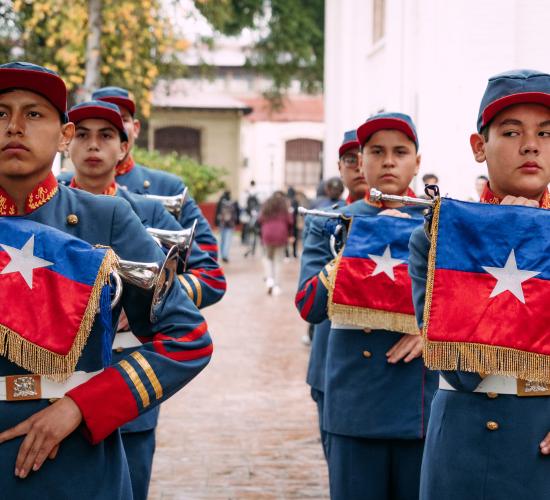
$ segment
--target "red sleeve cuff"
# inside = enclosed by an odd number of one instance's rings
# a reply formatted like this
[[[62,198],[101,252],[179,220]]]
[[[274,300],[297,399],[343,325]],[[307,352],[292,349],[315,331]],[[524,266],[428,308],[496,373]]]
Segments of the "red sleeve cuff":
[[[111,366],[87,382],[73,389],[66,394],[76,403],[82,413],[86,436],[93,444],[97,444],[119,427],[138,416],[138,407],[133,395],[122,375]]]

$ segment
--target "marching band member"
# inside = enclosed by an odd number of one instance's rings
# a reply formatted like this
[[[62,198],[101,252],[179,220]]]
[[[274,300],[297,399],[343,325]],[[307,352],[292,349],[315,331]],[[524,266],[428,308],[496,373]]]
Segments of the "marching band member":
[[[440,386],[434,398],[426,442],[422,471],[420,495],[422,500],[458,499],[486,500],[490,499],[547,498],[550,494],[550,478],[548,474],[550,447],[550,391],[547,383],[534,384],[527,397],[520,397],[520,381],[511,377],[453,370],[441,372]],[[475,160],[480,163],[486,162],[489,174],[489,182],[481,196],[482,203],[550,208],[550,197],[546,186],[550,183],[550,75],[532,70],[517,70],[497,75],[489,79],[479,110],[476,133],[471,135],[470,142]],[[499,290],[488,273],[486,298],[472,290],[471,300],[476,302],[476,309],[482,308],[482,318],[494,313],[500,301],[510,301],[509,305],[498,317],[498,330],[504,333],[515,318],[505,318],[507,313],[515,317],[529,306],[535,286],[521,283],[539,272],[528,273],[521,261],[509,256],[501,276],[504,284]],[[410,272],[418,324],[423,324],[426,289],[430,241],[421,229],[413,231],[410,242]],[[503,227],[497,239],[491,242],[494,249],[504,249],[508,241]],[[468,309],[453,303],[448,305],[448,311],[459,308],[466,324]],[[532,331],[535,314],[530,323],[520,325],[520,330]],[[472,325],[473,334],[483,334],[483,326]],[[533,236],[518,228],[524,242]],[[524,252],[517,259],[533,259]],[[472,255],[476,256],[480,249],[473,246]],[[485,357],[482,353],[475,358],[478,362]],[[479,342],[474,349],[483,349]],[[465,363],[462,355],[458,362]],[[521,250],[532,248],[526,245]],[[489,267],[488,272],[497,268]]]
[[[132,329],[144,344],[112,367],[104,357],[105,338],[101,321],[93,317],[88,337],[83,339],[71,373],[61,373],[52,380],[40,374],[54,373],[48,363],[60,348],[51,346],[67,344],[72,339],[60,337],[59,330],[45,331],[40,324],[30,325],[19,351],[3,350],[0,365],[5,390],[0,391],[0,451],[5,469],[0,485],[3,495],[10,498],[132,498],[130,479],[118,428],[161,403],[197,375],[209,362],[212,346],[205,321],[176,280],[163,302],[156,309],[153,323],[149,315],[151,298],[129,286],[123,292],[122,303]],[[139,262],[158,262],[164,260],[164,254],[147,233],[127,202],[116,197],[100,197],[59,185],[50,171],[56,152],[65,150],[74,135],[74,125],[66,120],[66,86],[56,73],[34,64],[15,62],[0,66],[0,119],[2,136],[0,147],[1,217],[22,225],[32,223],[41,227],[48,226],[93,244],[111,247],[121,259]],[[10,251],[22,254],[1,271],[0,278],[15,280],[30,275],[24,267],[18,273],[12,270],[14,266],[31,266],[42,259],[28,253],[33,250],[30,239],[20,251],[13,247]],[[10,375],[29,379],[34,376],[43,386],[43,391],[32,391],[31,400],[5,402],[10,396]],[[99,372],[73,387],[55,380],[71,379],[77,374],[90,375]],[[48,401],[53,390],[59,399]],[[16,364],[22,359],[28,370]],[[20,337],[12,332],[14,343]]]
[[[136,195],[118,187],[115,181],[115,167],[126,153],[128,148],[126,131],[118,107],[113,104],[101,101],[89,101],[76,106],[68,111],[69,121],[75,124],[75,136],[69,147],[69,153],[75,168],[75,173],[70,186],[96,194],[119,196],[129,202],[144,226],[178,232],[182,227],[163,207],[158,201]],[[158,421],[159,407],[147,412],[121,428],[122,439],[129,466],[134,499],[146,499],[148,490],[155,447],[155,428]],[[219,301],[225,293],[225,279],[217,262],[195,244],[190,255],[187,270],[177,275],[197,307],[205,307]],[[130,331],[122,331],[115,336],[113,361],[116,363],[134,351],[141,343]]]
[[[405,335],[385,330],[365,330],[333,323],[328,340],[325,381],[325,394],[323,424],[326,432],[331,499],[417,499],[425,429],[428,421],[431,399],[436,383],[435,377],[427,372],[420,357],[422,339],[417,335]],[[362,155],[362,166],[368,184],[390,194],[407,194],[409,184],[418,171],[420,160],[416,130],[409,116],[398,113],[381,113],[370,118],[358,128],[357,133]],[[326,319],[330,275],[334,264],[329,245],[330,227],[321,217],[311,219],[304,249],[296,305],[305,321],[318,323]],[[384,205],[370,201],[368,197],[336,211],[347,215],[391,215],[399,217],[420,217],[418,207],[403,207],[396,203]]]
[[[326,434],[324,430],[322,421],[323,415],[324,386],[327,344],[330,328],[330,321],[326,320],[314,326],[314,330],[307,372],[306,381],[311,388],[311,395],[317,406],[321,441],[326,458],[327,453],[326,444]],[[345,132],[339,151],[338,169],[344,185],[348,190],[348,196],[345,205],[363,199],[366,194],[368,186],[362,171],[359,159],[359,144],[355,130]],[[312,219],[308,217],[304,229],[303,238],[306,242],[309,223]]]
[[[141,126],[139,120],[135,118],[136,105],[127,90],[117,87],[104,87],[99,89],[92,94],[92,99],[111,103],[117,105],[120,109],[128,139],[128,151],[123,159],[118,163],[116,171],[116,183],[126,188],[131,192],[139,194],[149,194],[165,196],[177,195],[183,192],[185,187],[181,180],[173,174],[149,168],[136,163],[132,156],[132,149],[140,131]],[[180,215],[179,221],[182,227],[190,227],[193,221],[197,220],[196,234],[195,238],[201,249],[209,253],[213,258],[217,259],[217,242],[208,223],[194,200],[188,195]],[[58,180],[68,185],[73,173],[61,173]]]

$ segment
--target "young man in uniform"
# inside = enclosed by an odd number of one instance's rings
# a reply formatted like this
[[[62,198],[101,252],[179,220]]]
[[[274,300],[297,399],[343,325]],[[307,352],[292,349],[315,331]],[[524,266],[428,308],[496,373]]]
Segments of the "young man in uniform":
[[[115,104],[99,101],[91,101],[74,106],[68,113],[69,120],[75,124],[75,136],[69,147],[69,153],[75,168],[75,173],[70,186],[96,194],[119,196],[129,202],[144,226],[173,231],[178,231],[182,229],[178,222],[165,210],[159,202],[136,195],[119,188],[115,181],[115,167],[127,152],[127,137],[119,109]],[[146,499],[148,490],[155,447],[155,428],[158,421],[159,407],[147,412],[121,428],[122,438],[129,466],[134,500]],[[225,292],[225,279],[216,261],[194,244],[186,272],[177,275],[198,307],[205,307],[219,301]],[[113,361],[116,363],[134,351],[142,343],[126,328],[115,336]]]
[[[92,99],[111,103],[117,105],[120,109],[128,138],[128,152],[117,166],[116,175],[116,183],[127,188],[130,192],[140,194],[149,194],[165,196],[173,196],[182,193],[185,187],[181,180],[176,175],[146,167],[135,162],[132,156],[132,150],[140,131],[140,122],[135,117],[136,105],[127,90],[117,87],[104,87],[92,93]],[[217,241],[213,234],[209,225],[196,203],[188,194],[180,216],[179,221],[182,227],[189,227],[196,218],[197,222],[196,240],[201,249],[208,252],[213,258],[217,259]],[[59,180],[67,185],[72,177],[72,173],[64,173],[59,176]]]
[[[421,337],[380,330],[371,331],[332,323],[329,336],[326,363],[323,426],[326,431],[331,499],[336,500],[349,500],[417,499],[424,437],[432,395],[436,384],[435,376],[428,375],[421,358]],[[410,183],[418,171],[420,160],[416,130],[410,117],[400,113],[382,113],[369,118],[357,131],[364,173],[368,184],[388,194],[401,195],[408,192]],[[305,245],[296,304],[305,321],[317,323],[327,319],[328,277],[334,263],[329,244],[331,225],[325,218],[317,217],[311,220]],[[383,204],[371,202],[367,197],[337,211],[349,215],[387,215],[422,218],[418,207],[403,207],[396,203]]]
[[[322,447],[326,457],[327,453],[326,444],[326,434],[323,428],[323,408],[325,376],[326,354],[330,326],[330,322],[328,319],[319,324],[314,325],[309,362],[307,371],[306,382],[311,388],[311,396],[317,405]],[[339,148],[339,156],[338,167],[343,184],[348,190],[348,195],[345,204],[340,202],[339,206],[348,205],[365,197],[368,186],[361,169],[359,158],[359,144],[355,130],[345,132],[342,144]],[[312,218],[307,218],[304,229],[303,240],[307,242],[308,225]],[[303,252],[302,261],[308,256]]]
[[[490,376],[490,383],[478,388],[485,375],[458,371],[441,371],[440,388],[434,398],[423,463],[420,495],[422,500],[461,500],[465,498],[475,500],[533,498],[541,499],[550,497],[550,433],[550,402],[549,391],[533,392],[533,397],[516,396],[516,380],[510,377]],[[471,135],[470,142],[475,160],[480,163],[486,162],[490,181],[481,195],[482,203],[550,208],[550,197],[546,186],[550,183],[550,75],[532,70],[515,70],[490,78],[479,109],[477,132]],[[409,271],[411,276],[417,321],[422,324],[426,289],[427,261],[430,242],[420,227],[411,235]]]
[[[151,298],[129,286],[124,289],[122,303],[133,330],[144,344],[129,356],[112,366],[106,366],[102,356],[103,328],[97,316],[74,369],[89,374],[100,371],[72,389],[63,382],[44,381],[46,387],[52,387],[65,396],[49,402],[46,390],[29,401],[6,401],[5,391],[0,391],[0,451],[5,469],[0,482],[1,493],[8,498],[77,498],[132,499],[129,474],[118,428],[148,410],[157,406],[197,375],[207,364],[213,350],[204,319],[176,281],[161,305],[155,309],[156,319],[152,323],[149,317]],[[59,185],[50,171],[56,152],[65,150],[74,135],[74,124],[66,122],[66,88],[62,79],[52,71],[33,64],[16,62],[0,65],[0,212],[2,217],[18,216],[16,220],[31,221],[52,227],[93,244],[111,247],[121,259],[143,262],[162,262],[164,254],[147,233],[127,203],[115,197],[98,197]],[[37,337],[34,348],[23,355],[29,363],[38,365],[34,373],[40,373],[41,357],[45,349],[40,344],[60,333],[43,331]],[[8,360],[8,355],[0,357],[0,372],[3,377],[30,373]]]

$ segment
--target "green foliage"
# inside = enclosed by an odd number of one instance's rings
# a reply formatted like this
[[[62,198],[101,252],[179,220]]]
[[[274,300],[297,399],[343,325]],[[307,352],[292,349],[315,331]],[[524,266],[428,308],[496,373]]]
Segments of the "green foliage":
[[[168,19],[161,0],[101,0],[101,85],[117,85],[130,89],[138,105],[139,114],[149,116],[151,92],[158,76],[182,76],[184,68],[177,58],[177,52],[187,48],[188,43],[176,37],[172,21]],[[88,0],[71,0],[70,5],[64,0],[0,0],[0,56],[3,63],[8,58],[15,39],[18,49],[17,58],[46,66],[59,72],[64,79],[70,92],[77,92],[85,80],[86,43],[88,31]]]
[[[223,178],[227,173],[225,169],[201,164],[190,158],[173,153],[169,154],[162,154],[157,151],[149,151],[145,149],[134,147],[132,151],[132,155],[136,162],[143,164],[149,167],[172,173],[183,179],[184,182],[189,189],[190,193],[197,202],[202,202],[211,194],[218,192],[226,186]]]
[[[322,90],[324,51],[324,0],[195,0],[196,7],[207,19],[213,28],[227,35],[236,35],[245,27],[257,28],[261,37],[253,48],[247,63],[259,72],[273,79],[273,89],[266,96],[276,103],[280,101],[282,95],[294,79],[299,80],[306,92],[314,93]]]

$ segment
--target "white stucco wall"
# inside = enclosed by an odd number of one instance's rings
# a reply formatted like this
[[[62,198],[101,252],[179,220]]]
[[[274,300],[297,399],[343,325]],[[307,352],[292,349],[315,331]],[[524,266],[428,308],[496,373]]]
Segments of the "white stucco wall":
[[[285,172],[285,141],[296,139],[311,139],[323,141],[325,124],[318,122],[248,122],[244,119],[241,131],[241,148],[242,157],[247,159],[247,166],[241,168],[239,184],[243,190],[248,187],[251,180],[255,180],[257,189],[264,196],[271,193],[275,190],[286,188],[284,176]]]
[[[335,157],[343,132],[360,124],[370,115],[380,110],[405,112],[411,115],[417,124],[421,144],[422,162],[421,173],[434,172],[439,176],[442,191],[458,197],[466,197],[472,195],[475,176],[485,173],[485,167],[474,162],[469,147],[469,136],[475,129],[478,106],[489,75],[524,66],[550,72],[550,58],[546,46],[550,16],[550,3],[546,0],[463,0],[457,1],[425,0],[386,0],[386,27],[384,39],[374,47],[371,42],[371,24],[372,0],[326,0],[325,107],[326,126],[325,139],[325,158]],[[335,173],[334,161],[326,161],[326,176]]]

